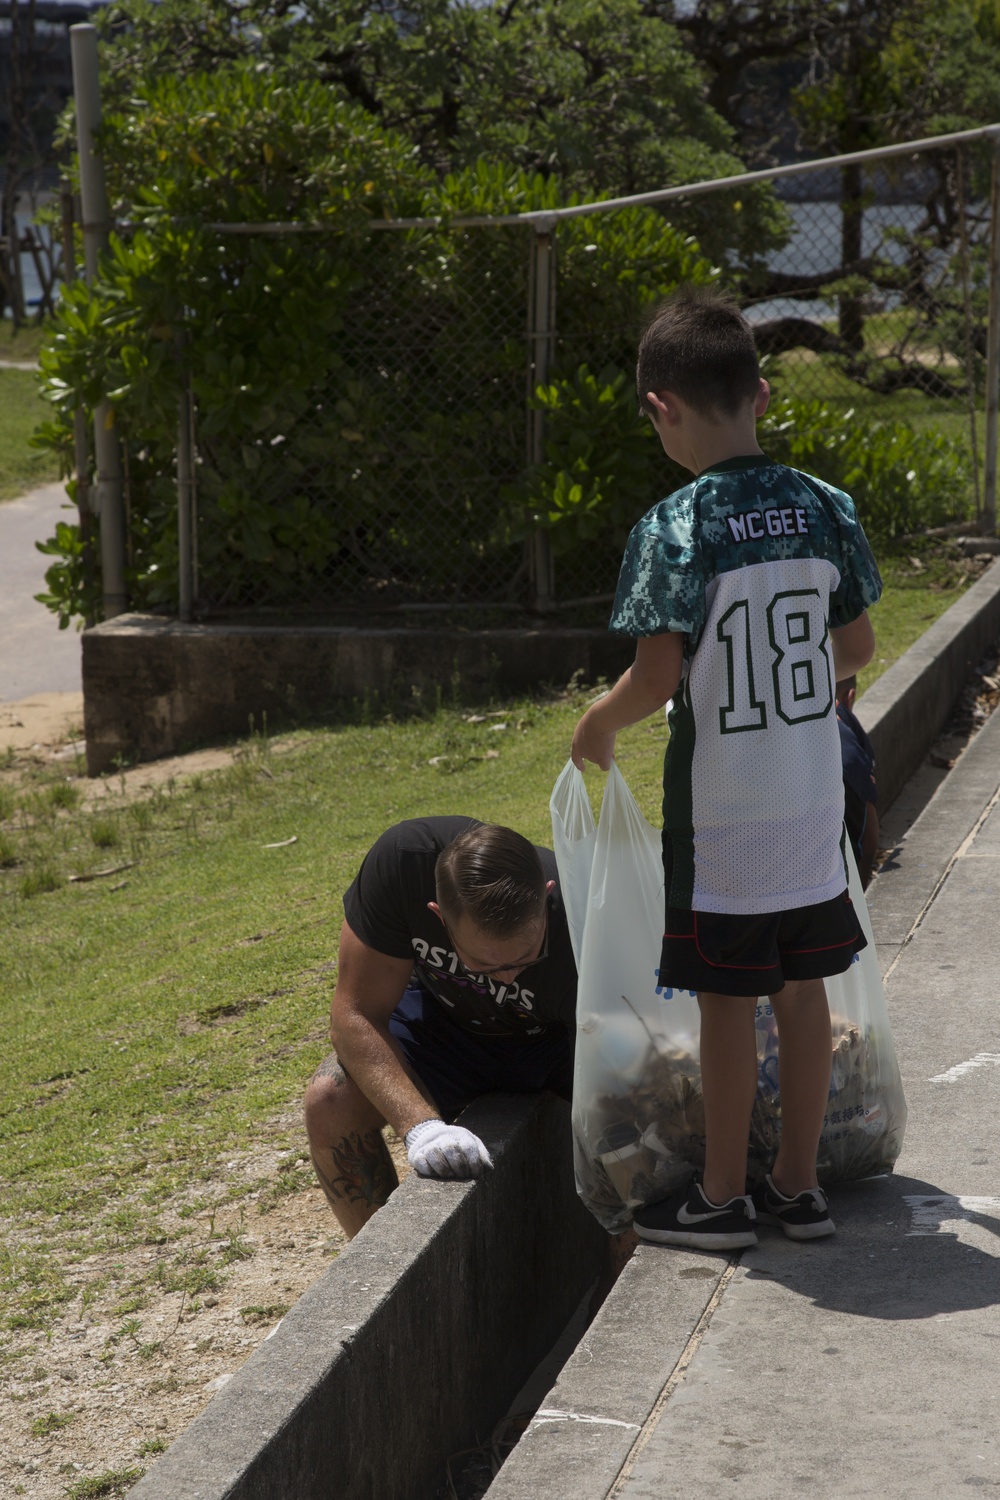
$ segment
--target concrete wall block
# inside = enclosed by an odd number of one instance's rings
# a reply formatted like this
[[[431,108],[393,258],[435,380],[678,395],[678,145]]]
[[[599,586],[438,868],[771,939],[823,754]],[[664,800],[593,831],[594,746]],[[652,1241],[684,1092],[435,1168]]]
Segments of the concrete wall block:
[[[449,1454],[484,1440],[577,1307],[602,1262],[607,1237],[579,1202],[574,1187],[568,1106],[551,1096],[494,1096],[478,1101],[463,1118],[489,1144],[496,1168],[478,1183],[438,1183],[411,1177],[291,1310],[281,1324],[131,1493],[138,1500],[382,1500],[389,1496],[432,1500]]]
[[[1000,569],[994,564],[858,700],[857,715],[872,740],[876,755],[880,806],[890,806],[949,719],[968,676],[988,647],[1000,637]],[[877,638],[879,617],[875,608],[874,623]]]
[[[88,770],[92,776],[112,768],[117,758],[146,760],[183,751],[206,741],[247,733],[251,718],[258,729],[266,716],[272,726],[303,720],[321,721],[368,698],[377,703],[408,698],[415,687],[431,703],[439,690],[447,699],[456,675],[467,698],[528,691],[546,682],[565,683],[578,670],[589,680],[616,677],[631,659],[632,643],[599,631],[567,629],[477,631],[181,624],[151,616],[125,615],[83,633],[83,672]]]

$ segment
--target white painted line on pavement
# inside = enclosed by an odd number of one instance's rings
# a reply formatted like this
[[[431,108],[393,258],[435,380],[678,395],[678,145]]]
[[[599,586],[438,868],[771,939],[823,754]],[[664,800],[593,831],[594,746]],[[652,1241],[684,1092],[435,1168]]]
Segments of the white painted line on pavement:
[[[952,1083],[966,1074],[981,1067],[1000,1065],[1000,1053],[988,1052],[977,1053],[974,1057],[954,1066],[945,1072],[931,1077],[928,1081],[935,1083]]]
[[[555,1409],[542,1409],[537,1412],[529,1426],[534,1427],[550,1422],[576,1422],[584,1424],[617,1426],[639,1432],[639,1424],[616,1419]]]
[[[979,1216],[1000,1217],[1000,1197],[961,1196],[941,1194],[937,1195],[904,1195],[904,1200],[910,1208],[912,1217],[907,1236],[927,1236],[941,1233],[957,1235],[962,1222],[972,1220]]]

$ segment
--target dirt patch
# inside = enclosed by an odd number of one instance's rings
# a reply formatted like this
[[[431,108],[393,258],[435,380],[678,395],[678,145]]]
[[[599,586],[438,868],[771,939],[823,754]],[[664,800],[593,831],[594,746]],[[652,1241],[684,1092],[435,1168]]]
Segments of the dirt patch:
[[[191,1212],[195,1188],[161,1215],[167,1243],[108,1249],[67,1260],[63,1271],[78,1293],[49,1330],[17,1332],[0,1350],[0,1494],[40,1500],[64,1500],[74,1485],[108,1474],[147,1470],[277,1326],[283,1315],[328,1266],[346,1242],[312,1177],[305,1150],[276,1148],[270,1143],[218,1163],[219,1182],[252,1182],[252,1192],[237,1203]],[[168,1287],[179,1244],[200,1254],[209,1291],[166,1290],[155,1279],[160,1264]],[[0,1236],[11,1255],[31,1255],[32,1237],[7,1224],[0,1227]],[[292,1112],[264,1127],[260,1134],[292,1139],[302,1128]],[[401,1178],[407,1170],[404,1150],[390,1132],[390,1146]],[[274,1195],[283,1178],[298,1189]]]
[[[0,775],[16,781],[30,771],[45,767],[55,770],[64,767],[66,776],[79,781],[85,802],[96,802],[113,793],[117,800],[136,800],[158,786],[188,781],[197,775],[231,766],[242,752],[238,746],[212,747],[123,769],[113,774],[90,779],[85,774],[82,693],[41,693],[17,702],[0,703]]]
[[[48,758],[57,750],[64,750],[75,742],[83,749],[83,692],[47,692],[36,694],[21,701],[0,703],[0,754],[5,754],[8,761],[31,757]]]

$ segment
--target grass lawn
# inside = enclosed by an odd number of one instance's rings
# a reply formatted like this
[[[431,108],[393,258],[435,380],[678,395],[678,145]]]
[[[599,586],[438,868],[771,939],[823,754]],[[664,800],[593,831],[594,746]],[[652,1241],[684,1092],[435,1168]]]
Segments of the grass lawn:
[[[947,548],[932,549],[925,546],[915,550],[912,557],[906,552],[878,558],[885,588],[882,600],[870,611],[876,637],[876,652],[872,662],[859,676],[859,692],[863,692],[954,602],[971,576],[970,565],[950,553]]]
[[[0,368],[0,502],[19,496],[31,488],[59,478],[58,460],[52,453],[32,448],[29,440],[34,429],[50,415],[49,407],[37,392],[37,377],[33,372]],[[0,359],[28,363],[36,360],[46,333],[45,326],[32,323],[14,332],[10,319],[0,317]]]
[[[29,362],[37,360],[43,342],[47,333],[47,326],[33,321],[14,331],[12,320],[5,317],[0,317],[0,359]]]
[[[0,501],[17,497],[32,488],[59,478],[58,460],[52,452],[30,448],[28,441],[30,434],[38,424],[47,419],[49,412],[47,405],[38,393],[36,376],[32,372],[0,368]],[[0,358],[7,357],[0,344]]]

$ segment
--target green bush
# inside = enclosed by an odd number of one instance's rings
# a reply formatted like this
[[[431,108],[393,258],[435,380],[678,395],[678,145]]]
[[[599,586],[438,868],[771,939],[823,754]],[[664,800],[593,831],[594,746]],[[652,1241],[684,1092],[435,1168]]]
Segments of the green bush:
[[[971,477],[965,447],[940,433],[917,431],[903,420],[877,418],[851,409],[845,410],[820,402],[797,402],[786,399],[774,403],[758,427],[761,446],[776,459],[812,473],[848,492],[856,502],[860,518],[872,542],[887,543],[902,535],[968,515]]]
[[[315,402],[315,388],[349,380],[340,347],[344,320],[362,281],[364,230],[370,218],[419,208],[420,178],[407,145],[315,84],[283,87],[249,69],[179,82],[165,77],[141,104],[105,121],[104,142],[110,189],[137,229],[127,237],[113,237],[95,288],[79,281],[65,293],[50,342],[42,353],[43,389],[57,414],[38,439],[65,454],[73,409],[108,397],[123,446],[130,517],[130,593],[138,608],[173,603],[177,596],[175,451],[178,403],[188,373],[199,412],[201,503],[210,522],[203,561],[211,583],[238,559],[281,574],[293,552],[306,573],[327,544],[331,522],[304,492],[278,507],[268,503],[266,459],[296,473],[295,453],[270,456],[277,437],[287,441]],[[60,559],[49,571],[46,601],[65,618],[95,609],[100,578],[88,578],[77,528],[62,526],[46,548]],[[206,221],[255,222],[291,219],[331,225],[329,236],[222,237],[204,228]],[[335,416],[322,433],[323,462],[338,473],[352,466],[349,424]]]
[[[112,241],[98,285],[70,288],[42,359],[44,388],[58,415],[41,439],[65,452],[73,407],[108,397],[123,445],[130,520],[130,592],[136,607],[173,606],[178,594],[175,455],[178,403],[187,372],[197,413],[200,596],[212,607],[321,606],[335,600],[475,597],[524,594],[525,541],[533,512],[514,491],[524,467],[529,231],[524,227],[450,230],[455,216],[551,209],[561,202],[557,183],[486,162],[437,182],[414,162],[411,146],[314,85],[284,86],[250,69],[161,82],[140,108],[107,119],[104,143],[114,191],[138,229]],[[645,305],[683,280],[706,281],[716,274],[694,243],[649,209],[583,217],[559,226],[559,312],[568,335],[556,352],[556,369],[584,358],[627,361]],[[64,525],[43,549],[55,555],[44,600],[65,620],[97,609],[98,588],[76,528]],[[331,225],[329,235],[222,235],[208,224],[290,219]],[[418,216],[439,218],[442,227],[372,233],[372,218]]]
[[[520,490],[522,502],[549,532],[555,557],[589,558],[586,593],[613,590],[624,544],[631,526],[657,499],[689,481],[692,476],[664,456],[652,425],[640,414],[632,385],[620,370],[606,369],[596,376],[584,364],[572,376],[556,379],[535,391],[534,404],[546,413],[546,460],[529,471]],[[768,456],[810,473],[850,493],[872,543],[882,546],[903,535],[968,513],[970,477],[964,447],[940,434],[917,431],[901,420],[883,420],[817,402],[776,401],[758,425],[759,442]]]

